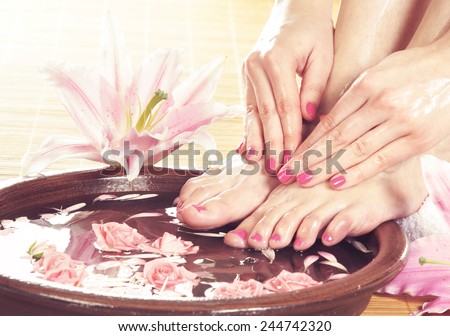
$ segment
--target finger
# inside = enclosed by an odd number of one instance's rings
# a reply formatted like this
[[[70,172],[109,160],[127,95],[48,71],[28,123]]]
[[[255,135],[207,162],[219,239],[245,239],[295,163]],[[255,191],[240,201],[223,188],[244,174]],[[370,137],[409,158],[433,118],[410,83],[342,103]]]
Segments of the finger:
[[[307,138],[302,143],[298,148],[298,152],[304,152],[311,147],[326,134],[336,128],[343,120],[363,107],[366,103],[368,99],[367,92],[361,89],[360,80],[356,80],[349,89],[338,101],[328,114],[323,117],[319,123]]]
[[[358,184],[386,169],[399,163],[411,157],[415,154],[415,150],[411,145],[411,140],[407,137],[403,137],[398,140],[389,144],[373,154],[365,160],[358,164],[348,169],[345,174],[336,174],[330,181],[330,185],[335,189],[345,189]]]
[[[297,175],[296,179],[299,184],[306,187],[312,187],[324,181],[337,174],[346,175],[346,170],[364,161],[377,151],[381,149],[393,141],[406,135],[406,129],[403,129],[389,123],[384,123],[374,128],[362,136],[358,138],[350,144],[337,152],[332,156],[316,165],[308,166],[308,170]]]
[[[324,166],[329,165],[329,161],[334,162],[338,158],[343,155],[344,147],[375,127],[385,121],[382,114],[373,113],[368,109],[363,107],[360,112],[354,114],[345,120],[329,133],[325,134],[323,138],[319,139],[315,144],[303,152],[298,149],[291,160],[288,161],[280,170],[280,172],[289,169],[296,172],[296,175],[309,178],[306,179],[300,178],[301,184],[305,185],[311,181],[312,176],[306,171],[313,172],[315,176],[319,172],[323,172]],[[361,120],[366,120],[362,124]],[[310,176],[305,176],[305,173]]]
[[[248,160],[257,161],[262,157],[264,146],[264,136],[262,126],[257,111],[257,103],[253,87],[249,78],[247,77],[245,91],[246,89],[246,95],[247,113],[245,123],[245,139],[239,151],[240,154],[245,156]]]
[[[333,62],[326,57],[319,58],[310,56],[305,68],[302,72],[302,83],[300,91],[300,97],[302,117],[312,122],[316,117],[317,107],[319,104],[326,86]]]
[[[275,162],[278,162],[277,156],[281,155],[283,151],[283,132],[279,116],[277,112],[275,100],[270,82],[266,72],[262,69],[249,68],[248,71],[249,75],[254,91],[257,103],[257,109],[264,135],[265,148],[276,154],[269,156],[274,158]]]
[[[295,66],[290,66],[271,66],[267,68],[267,73],[271,82],[276,102],[277,110],[281,123],[283,131],[283,140],[284,150],[294,152],[298,146],[301,140],[302,124],[302,120],[300,110],[300,104],[296,77]],[[283,157],[278,160],[282,163]]]

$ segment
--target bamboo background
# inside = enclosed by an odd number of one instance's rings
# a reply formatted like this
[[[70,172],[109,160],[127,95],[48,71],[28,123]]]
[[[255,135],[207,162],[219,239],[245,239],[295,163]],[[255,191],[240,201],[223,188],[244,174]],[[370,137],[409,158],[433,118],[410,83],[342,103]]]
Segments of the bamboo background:
[[[112,0],[0,0],[0,181],[19,176],[20,159],[27,150],[35,151],[48,135],[80,135],[74,123],[59,101],[53,88],[46,84],[37,69],[51,59],[68,61],[96,68],[98,60],[100,35],[105,14],[109,9],[121,27],[135,70],[148,52],[157,48],[176,47],[184,48],[185,75],[216,57],[227,56],[225,68],[214,100],[227,104],[241,104],[243,95],[240,77],[241,62],[259,35],[272,7],[272,0],[132,0],[128,1]],[[364,315],[406,315],[414,312],[423,301],[406,296],[396,297],[374,295]],[[243,117],[214,123],[209,129],[216,138],[218,149],[224,153],[234,149],[240,143],[243,132]],[[64,160],[51,166],[49,170],[84,169],[99,165],[81,160]],[[339,3],[335,0],[335,17]]]

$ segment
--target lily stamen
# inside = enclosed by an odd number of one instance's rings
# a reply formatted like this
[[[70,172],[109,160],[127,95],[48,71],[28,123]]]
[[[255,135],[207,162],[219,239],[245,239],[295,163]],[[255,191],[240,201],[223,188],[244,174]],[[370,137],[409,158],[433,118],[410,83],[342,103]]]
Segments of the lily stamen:
[[[168,99],[168,94],[162,90],[158,89],[154,94],[154,95],[150,100],[144,111],[141,114],[136,124],[136,129],[141,132],[147,129],[151,128],[153,122],[158,114],[160,110],[161,104],[158,103]],[[159,104],[159,108],[157,108],[155,112],[154,110]]]
[[[428,259],[424,257],[420,257],[419,260],[420,265],[428,264],[432,264],[449,265],[450,267],[450,262],[448,261],[442,261],[438,260]]]

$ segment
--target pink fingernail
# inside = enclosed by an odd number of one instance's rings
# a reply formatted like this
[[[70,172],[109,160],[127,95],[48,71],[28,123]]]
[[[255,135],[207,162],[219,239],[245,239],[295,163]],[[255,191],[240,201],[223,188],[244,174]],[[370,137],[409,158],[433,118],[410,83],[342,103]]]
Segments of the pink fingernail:
[[[270,157],[269,160],[269,169],[272,171],[276,171],[277,165],[277,164],[274,158],[272,157]]]
[[[296,238],[296,240],[294,242],[294,246],[300,247],[303,243],[301,239],[300,238]]]
[[[281,170],[277,175],[278,180],[283,184],[287,184],[291,179],[293,175],[293,171],[291,169],[287,168],[288,169]]]
[[[333,188],[337,188],[343,185],[346,181],[344,176],[340,175],[330,180],[330,183]]]
[[[278,242],[282,239],[281,238],[280,234],[276,233],[274,233],[271,237],[270,239],[276,242]]]
[[[304,172],[299,175],[298,174],[297,179],[296,177],[298,183],[302,185],[306,184],[311,181],[311,180],[313,177],[313,175],[308,173],[309,172]]]
[[[316,115],[316,112],[317,108],[316,104],[312,103],[307,103],[306,106],[306,112],[313,118],[311,119],[315,119]]]
[[[240,229],[236,230],[230,231],[234,234],[238,236],[243,240],[246,240],[247,239],[247,235],[248,235],[246,230],[242,229]]]
[[[333,237],[328,233],[324,233],[322,237],[323,240],[330,243],[331,242],[333,241]]]
[[[237,147],[235,151],[237,152],[235,153],[240,153],[240,151],[243,145],[243,142],[241,142],[241,144]]]
[[[289,152],[291,151],[288,151],[284,153],[283,158],[283,164],[286,164],[292,157],[291,153]]]
[[[253,147],[248,147],[246,151],[246,157],[249,158],[251,156],[253,156],[257,154],[257,150]]]
[[[260,233],[256,232],[252,234],[250,238],[258,242],[261,242],[262,241],[262,237]]]
[[[206,208],[202,205],[191,205],[199,212],[206,211]]]

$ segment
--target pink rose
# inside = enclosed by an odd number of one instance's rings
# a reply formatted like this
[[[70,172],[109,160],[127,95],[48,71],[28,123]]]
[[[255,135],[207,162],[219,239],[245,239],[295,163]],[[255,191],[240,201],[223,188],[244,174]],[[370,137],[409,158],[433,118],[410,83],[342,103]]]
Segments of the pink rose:
[[[251,279],[247,281],[234,280],[233,283],[225,283],[217,287],[212,290],[212,297],[217,298],[225,298],[248,297],[259,296],[263,294],[268,293],[261,282]]]
[[[125,223],[110,222],[103,224],[92,224],[92,228],[97,238],[96,245],[100,250],[116,252],[136,250],[140,244],[144,244],[147,240],[144,236],[138,233],[137,230],[132,228]]]
[[[68,285],[79,286],[86,275],[85,269],[86,267],[83,263],[74,261],[72,259],[72,263],[47,271],[44,275],[44,279],[55,282]]]
[[[58,283],[72,285],[76,286],[80,285],[85,275],[85,269],[86,267],[83,262],[72,260],[68,254],[55,251],[52,247],[44,251],[41,259],[34,264],[34,271],[44,275],[44,279]]]
[[[279,292],[286,292],[294,290],[302,289],[315,286],[321,284],[321,282],[317,282],[308,275],[302,272],[297,272],[293,273],[283,270],[279,275],[268,280],[264,283],[264,287],[270,291]]]
[[[190,282],[194,285],[197,285],[199,282],[198,275],[195,273],[189,271],[182,266],[177,266],[176,264],[166,261],[163,259],[156,259],[145,263],[143,273],[144,277],[147,281],[158,289],[174,290],[176,285],[183,283]]]
[[[167,256],[172,255],[179,255],[194,254],[198,252],[199,248],[198,246],[193,246],[193,243],[190,241],[185,241],[178,237],[167,232],[165,232],[163,236],[157,239],[151,244],[143,244],[139,247],[144,251],[162,254]]]

